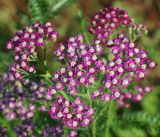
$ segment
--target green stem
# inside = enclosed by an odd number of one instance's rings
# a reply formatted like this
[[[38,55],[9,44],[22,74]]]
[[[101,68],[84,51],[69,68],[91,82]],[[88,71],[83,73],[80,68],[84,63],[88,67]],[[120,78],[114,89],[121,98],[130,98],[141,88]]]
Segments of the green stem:
[[[94,120],[92,124],[92,137],[96,137],[96,121]]]
[[[65,92],[63,91],[58,92],[63,96],[68,100],[69,100],[69,98]]]
[[[93,120],[92,127],[92,137],[96,137],[96,121]],[[88,100],[89,98],[90,107],[92,107],[92,100],[90,96],[90,89],[86,87],[87,93],[88,98],[87,96]],[[94,118],[93,117],[93,119],[94,119]]]
[[[67,135],[67,128],[65,126],[64,131],[62,137],[66,137]]]
[[[80,93],[76,94],[76,96],[87,98],[88,98],[88,95],[82,94],[78,94]]]
[[[106,129],[105,130],[105,135],[104,133],[105,137],[109,137],[110,136],[109,129],[112,123],[115,116],[117,107],[115,103],[117,103],[115,101],[111,101],[108,109],[108,118],[105,125]]]
[[[90,105],[92,108],[92,100],[90,96],[90,89],[86,87],[88,99],[89,99]]]
[[[103,105],[101,110],[97,116],[94,120],[95,121],[97,121],[100,117],[101,116],[102,116],[104,111],[108,108],[109,104],[108,102]]]
[[[81,23],[84,36],[86,40],[86,43],[89,44],[90,44],[89,35],[88,37],[88,32],[86,30],[86,22],[83,18]]]
[[[105,103],[102,108],[100,112],[99,113],[96,118],[94,118],[92,126],[92,137],[96,137],[96,122],[100,117],[100,115],[101,117],[108,106],[108,103]]]
[[[47,69],[47,64],[46,57],[46,53],[47,49],[45,45],[44,50],[44,66],[46,71]]]

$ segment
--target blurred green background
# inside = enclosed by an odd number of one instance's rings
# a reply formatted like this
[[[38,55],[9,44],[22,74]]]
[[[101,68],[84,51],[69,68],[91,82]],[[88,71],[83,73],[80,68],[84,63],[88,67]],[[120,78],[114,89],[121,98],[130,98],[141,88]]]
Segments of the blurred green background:
[[[42,8],[41,12],[45,15],[41,17],[49,21],[54,22],[56,29],[60,35],[59,41],[63,41],[70,36],[75,35],[79,33],[83,33],[88,30],[86,27],[92,17],[96,11],[104,7],[113,5],[117,7],[120,7],[128,11],[129,15],[135,18],[135,23],[142,23],[148,26],[149,34],[143,38],[139,39],[140,46],[148,51],[149,56],[158,64],[157,68],[148,73],[147,80],[146,78],[145,83],[153,86],[153,92],[145,97],[139,109],[144,112],[151,114],[153,114],[153,120],[151,116],[147,124],[150,125],[150,121],[154,122],[154,115],[160,115],[160,67],[159,69],[160,61],[160,0],[123,0],[119,1],[115,0],[44,0],[42,4],[42,0],[39,0],[39,5],[40,3]],[[13,59],[13,55],[12,51],[8,51],[5,46],[5,44],[13,35],[16,31],[25,26],[33,22],[34,15],[31,7],[34,6],[32,2],[37,0],[28,0],[0,0],[0,73],[4,73],[8,69],[8,65],[12,63]],[[126,125],[122,125],[123,127],[116,127],[112,129],[114,136],[123,137],[144,137],[149,136],[156,137],[160,137],[160,129],[153,128],[151,126],[145,130],[138,127],[130,127]],[[48,50],[48,61],[51,65],[50,64],[49,68],[52,72],[57,65],[53,60],[52,54],[52,50]],[[57,44],[52,45],[52,49],[56,48]],[[131,109],[126,110],[130,112],[137,110]],[[158,123],[160,126],[160,121]]]

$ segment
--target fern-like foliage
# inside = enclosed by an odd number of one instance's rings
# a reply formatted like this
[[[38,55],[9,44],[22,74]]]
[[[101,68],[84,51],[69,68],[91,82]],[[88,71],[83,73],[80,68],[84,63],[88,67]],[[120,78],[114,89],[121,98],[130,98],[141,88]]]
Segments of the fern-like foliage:
[[[44,22],[48,19],[49,16],[48,11],[49,13],[48,9],[48,6],[46,2],[44,1],[46,0],[28,0],[28,5],[31,12],[32,18],[31,20],[32,22],[39,21],[43,23]]]
[[[116,117],[113,122],[111,126],[110,127],[110,128],[114,128],[114,129],[116,128],[125,127],[127,128],[132,127],[144,129],[149,128],[156,129],[160,129],[160,114],[153,114],[141,111],[139,112],[127,112],[123,113],[121,117]]]
[[[128,122],[136,122],[145,124],[152,127],[160,127],[160,114],[152,114],[145,112],[132,112],[128,113],[124,113],[122,117],[122,119]]]
[[[114,132],[112,133],[114,134],[118,134],[117,131],[118,129],[120,135],[123,131],[127,131],[131,132],[132,129],[137,129],[138,131],[142,131],[142,132],[147,134],[149,136],[159,137],[160,133],[160,114],[156,113],[157,114],[149,113],[148,113],[144,111],[140,111],[136,112],[126,112],[124,113],[120,116],[115,117],[115,118],[112,123],[109,127],[110,131]],[[133,136],[137,137],[136,135]]]
[[[28,0],[28,4],[32,17],[31,22],[32,20],[32,23],[36,21],[39,21],[43,23],[44,22],[47,20],[48,20],[56,14],[60,12],[62,9],[68,5],[72,4],[73,3],[77,2],[77,0]]]

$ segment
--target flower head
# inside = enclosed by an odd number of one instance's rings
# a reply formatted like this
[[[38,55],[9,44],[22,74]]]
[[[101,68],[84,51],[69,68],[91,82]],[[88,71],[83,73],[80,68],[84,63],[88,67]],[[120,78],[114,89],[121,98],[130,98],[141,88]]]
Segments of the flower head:
[[[38,47],[42,47],[47,46],[47,41],[55,42],[57,39],[57,33],[54,28],[54,26],[49,22],[44,23],[46,24],[42,24],[38,22],[37,22],[33,24],[24,28],[16,33],[15,34],[13,37],[6,45],[8,49],[13,49],[15,58],[14,59],[14,63],[10,66],[10,70],[14,75],[16,79],[20,79],[21,78],[27,73],[35,73],[35,67],[33,64],[34,60],[35,62],[37,58],[37,54],[36,49]]]
[[[91,123],[92,119],[92,115],[95,114],[95,110],[92,108],[88,106],[86,106],[80,98],[76,98],[75,101],[67,100],[62,96],[61,96],[56,99],[56,100],[52,105],[49,111],[51,118],[59,120],[63,120],[63,122],[66,126],[71,128],[76,129],[81,126],[84,127],[88,126]]]
[[[107,8],[103,8],[105,9],[101,10],[97,13],[95,15],[93,18],[91,23],[92,23],[90,27],[89,28],[89,32],[95,36],[95,39],[97,39],[101,41],[101,42],[105,42],[108,41],[108,38],[111,34],[113,30],[115,30],[123,25],[129,25],[132,21],[130,17],[127,12],[122,9],[113,7],[109,7]]]

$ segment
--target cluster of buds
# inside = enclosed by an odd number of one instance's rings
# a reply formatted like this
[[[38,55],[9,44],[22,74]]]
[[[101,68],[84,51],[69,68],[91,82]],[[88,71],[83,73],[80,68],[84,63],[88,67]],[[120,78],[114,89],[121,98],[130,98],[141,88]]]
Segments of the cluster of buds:
[[[150,93],[152,91],[152,87],[150,86],[143,87],[139,86],[136,86],[136,89],[137,93],[128,92],[126,93],[122,93],[120,97],[119,99],[118,97],[118,101],[117,101],[119,106],[122,107],[128,107],[126,108],[130,107],[130,101],[129,103],[130,100],[134,102],[139,102],[143,100],[141,99],[143,99],[145,94]]]
[[[113,30],[115,30],[122,25],[129,25],[132,21],[127,12],[122,9],[118,8],[110,7],[108,8],[104,8],[104,9],[99,11],[93,18],[91,23],[92,23],[90,27],[89,28],[89,32],[94,35],[95,39],[97,39],[103,42],[105,42],[109,39],[108,38]]]
[[[58,97],[52,105],[49,111],[51,118],[59,120],[63,120],[63,122],[67,127],[75,129],[82,126],[82,127],[86,127],[87,126],[91,123],[92,119],[92,115],[95,114],[95,110],[92,107],[84,105],[83,101],[79,98],[78,97],[74,100],[76,101],[67,100],[65,97],[61,96],[59,97]]]
[[[14,36],[7,44],[7,48],[9,49],[13,49],[14,51],[14,63],[10,66],[10,70],[14,75],[16,78],[17,79],[21,78],[26,73],[35,73],[35,67],[32,62],[35,61],[36,57],[37,58],[36,46],[37,47],[47,46],[47,41],[53,41],[53,42],[57,40],[57,32],[55,32],[55,30],[51,22],[48,22],[44,24],[39,24],[41,23],[37,22],[36,23],[26,27],[23,29],[17,32]]]
[[[142,34],[147,34],[148,33],[148,30],[146,25],[143,25],[143,24],[134,24],[134,25],[132,25],[129,28],[130,33],[133,33],[133,34],[130,35],[134,35],[133,37],[136,36],[136,37],[139,37],[142,36]],[[134,33],[136,33],[134,34]]]
[[[49,88],[49,92],[52,94],[54,94],[57,92],[55,91],[60,91],[67,87],[67,92],[74,96],[77,92],[76,86],[87,85],[92,85],[96,80],[95,74],[97,69],[102,69],[96,67],[96,64],[98,64],[98,56],[103,52],[103,48],[101,46],[97,45],[94,42],[94,46],[91,46],[84,43],[84,37],[81,35],[77,35],[79,36],[69,38],[66,45],[60,44],[58,48],[54,53],[57,58],[61,61],[65,61],[66,65],[67,66],[62,66],[59,71],[55,72],[55,73],[52,79],[55,84],[53,85]]]
[[[43,105],[51,99],[47,96],[46,90],[47,92],[47,87],[43,81],[36,83],[28,79],[22,80],[15,80],[14,76],[10,73],[6,74],[5,73],[0,81],[0,109],[5,115],[8,120],[20,119],[20,120],[24,121],[33,117],[36,110],[42,111],[46,111],[47,109],[45,105]],[[37,105],[37,101],[41,100],[42,105]],[[28,104],[25,103],[28,102]]]

